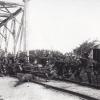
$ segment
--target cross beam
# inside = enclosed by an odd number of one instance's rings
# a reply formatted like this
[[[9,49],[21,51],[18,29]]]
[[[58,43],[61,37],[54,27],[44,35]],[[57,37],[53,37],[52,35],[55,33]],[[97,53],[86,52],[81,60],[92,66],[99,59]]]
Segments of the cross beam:
[[[17,10],[8,17],[1,22],[0,24],[0,28],[3,26],[10,20],[17,15],[22,11],[22,8],[20,8]]]

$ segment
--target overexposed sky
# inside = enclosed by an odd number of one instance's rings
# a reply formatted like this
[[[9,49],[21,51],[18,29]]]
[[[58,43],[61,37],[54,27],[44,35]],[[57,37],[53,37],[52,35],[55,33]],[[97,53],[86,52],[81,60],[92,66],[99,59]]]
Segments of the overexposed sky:
[[[58,50],[64,53],[73,49],[84,41],[89,39],[91,40],[96,39],[100,40],[100,0],[30,0],[27,5],[27,28],[28,40],[27,38],[28,48],[31,49],[45,49]],[[4,0],[7,1],[20,2],[23,0]]]

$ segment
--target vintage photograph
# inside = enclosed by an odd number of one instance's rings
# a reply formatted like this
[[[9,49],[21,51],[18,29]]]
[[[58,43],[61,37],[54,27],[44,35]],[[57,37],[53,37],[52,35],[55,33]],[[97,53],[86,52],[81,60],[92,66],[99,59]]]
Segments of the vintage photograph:
[[[100,100],[100,0],[0,0],[0,100]]]

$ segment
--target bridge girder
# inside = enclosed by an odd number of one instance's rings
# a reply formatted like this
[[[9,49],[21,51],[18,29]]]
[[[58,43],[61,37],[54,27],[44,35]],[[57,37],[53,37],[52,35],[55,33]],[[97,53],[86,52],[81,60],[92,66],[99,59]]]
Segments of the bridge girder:
[[[11,19],[17,15],[22,11],[22,8],[19,8],[19,9],[10,15],[0,23],[0,28],[4,25]]]
[[[13,37],[14,41],[14,44],[13,42],[14,46],[14,54],[15,52],[16,47],[19,37],[21,40],[22,36],[23,35],[20,35],[22,31],[23,27],[23,13],[21,17],[22,17],[20,21],[20,23],[17,19],[16,16],[19,15],[19,14],[24,12],[24,6],[19,4],[13,3],[9,3],[0,1],[0,29],[3,29],[1,28],[3,27],[9,31],[9,35],[10,33],[14,38]],[[5,44],[8,44],[7,38],[9,38],[7,36],[8,32],[4,33],[3,30],[1,31],[0,32],[1,37],[3,37],[6,43]],[[7,23],[10,23],[8,22],[12,23],[12,25],[10,29],[7,25]],[[20,25],[18,26],[17,24],[17,27],[19,27],[17,32],[16,30],[16,26],[15,28],[16,24],[17,23]],[[7,49],[7,45],[5,47],[6,51]]]

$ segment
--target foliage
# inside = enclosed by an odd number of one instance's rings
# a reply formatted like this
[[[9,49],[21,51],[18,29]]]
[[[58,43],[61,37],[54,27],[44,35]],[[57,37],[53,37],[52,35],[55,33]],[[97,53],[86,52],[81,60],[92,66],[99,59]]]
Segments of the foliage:
[[[20,63],[25,63],[27,60],[26,56],[27,58],[27,56],[25,52],[20,52],[18,59]]]
[[[33,50],[31,51],[30,52],[30,61],[33,62],[35,58],[40,59],[44,59],[46,62],[46,60],[50,60],[51,63],[53,63],[58,60],[63,60],[64,59],[64,55],[60,52],[56,51],[44,50]]]
[[[97,40],[93,40],[95,41],[86,41],[84,42],[78,47],[73,50],[74,51],[74,55],[75,54],[82,57],[88,57],[90,52],[95,46],[97,42]]]
[[[25,52],[20,52],[20,53],[17,58],[19,62],[19,63],[11,62],[16,64],[15,67],[16,69],[16,66],[20,68],[22,65],[22,70],[27,70],[27,68],[31,68],[33,69],[26,72],[29,73],[29,71],[33,71],[32,73],[34,73],[35,71],[35,76],[37,71],[38,75],[39,74],[41,75],[45,73],[45,74],[48,79],[49,75],[50,77],[61,78],[68,78],[68,79],[77,81],[77,79],[80,82],[84,81],[81,79],[83,78],[85,79],[87,77],[87,79],[91,81],[89,81],[90,85],[92,81],[91,82],[92,76],[91,76],[92,71],[89,73],[88,74],[87,67],[89,71],[92,68],[94,70],[93,68],[95,67],[95,68],[97,67],[100,66],[100,64],[97,66],[96,65],[94,66],[94,61],[89,59],[88,56],[91,50],[96,47],[96,42],[98,41],[94,40],[96,41],[87,41],[83,42],[80,46],[74,49],[73,52],[68,52],[64,54],[58,51],[46,50],[33,50],[29,51],[29,58],[31,65],[27,65],[29,63],[26,63],[27,59],[27,56]],[[10,54],[8,54],[7,60],[15,58],[14,57],[14,55]],[[96,70],[92,73],[95,73],[95,77],[97,75],[98,71],[95,69]],[[8,68],[9,71],[8,65],[11,66],[13,65],[8,64],[6,67]],[[37,63],[34,63],[35,60],[37,60]],[[42,67],[38,67],[41,65],[42,65]],[[84,74],[86,76],[85,78],[84,78]],[[20,65],[16,65],[19,64],[20,63]],[[10,71],[7,72],[11,73],[10,72]],[[27,78],[26,75],[25,78]],[[24,65],[25,63],[26,65]],[[16,72],[17,74],[17,71]]]
[[[78,66],[80,64],[80,60],[77,56],[72,53],[67,53],[65,61],[68,65],[73,66]]]
[[[75,55],[71,52],[70,53],[66,53],[66,55],[65,62],[67,66],[65,67],[68,67],[72,70],[74,71],[78,69],[80,67],[81,61],[79,57]]]

